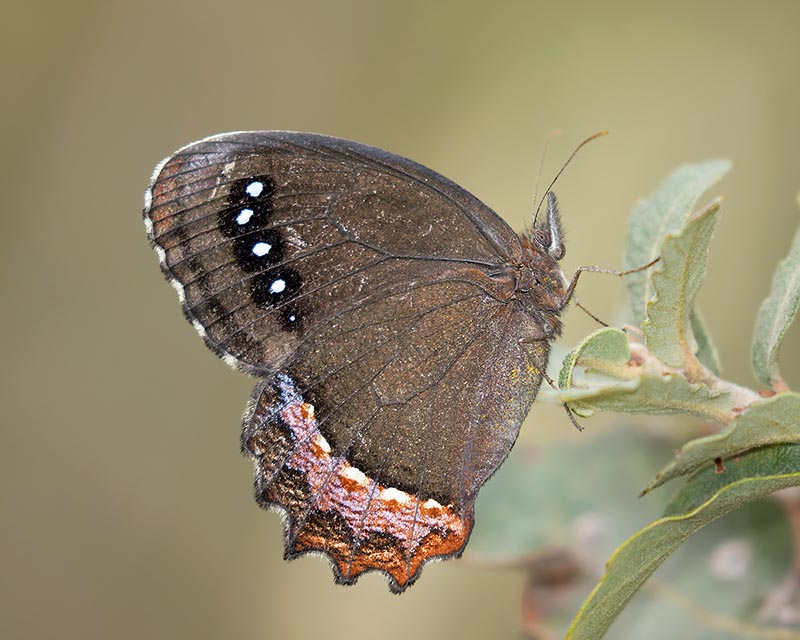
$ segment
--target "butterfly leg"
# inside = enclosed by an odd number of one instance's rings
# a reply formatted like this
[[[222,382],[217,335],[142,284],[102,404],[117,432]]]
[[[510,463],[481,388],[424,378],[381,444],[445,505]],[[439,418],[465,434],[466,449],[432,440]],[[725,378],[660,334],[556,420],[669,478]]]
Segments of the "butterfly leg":
[[[565,402],[560,402],[573,426],[579,431],[583,431],[584,429],[578,422],[573,412]],[[538,369],[544,380],[550,385],[552,389],[557,390],[559,389],[554,380],[542,369]],[[527,341],[523,340],[523,342],[530,342],[532,341]]]
[[[568,305],[574,294],[580,275],[585,272],[589,272],[602,273],[621,277],[642,271],[648,269],[662,259],[658,256],[656,259],[642,266],[632,269],[623,271],[608,269],[592,265],[584,266],[577,269],[569,283],[561,305],[562,310]]]
[[[578,307],[599,324],[604,327],[608,327],[610,325],[599,318],[595,315],[586,307],[578,300],[577,296],[573,296],[575,305]]]
[[[574,412],[570,408],[567,403],[561,401],[561,404],[567,414],[568,418],[575,428],[579,431],[583,431],[584,429],[578,422],[575,417]],[[554,390],[559,390],[555,383],[552,379],[546,372],[542,371],[543,377]]]

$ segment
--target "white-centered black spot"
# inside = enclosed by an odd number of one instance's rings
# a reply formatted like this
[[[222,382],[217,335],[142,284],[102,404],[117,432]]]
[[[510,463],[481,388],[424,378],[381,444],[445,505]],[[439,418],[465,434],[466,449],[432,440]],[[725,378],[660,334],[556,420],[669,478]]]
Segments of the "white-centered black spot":
[[[299,304],[295,303],[290,303],[281,308],[279,317],[284,330],[293,332],[301,329],[303,325],[304,313]]]
[[[251,290],[254,302],[260,306],[267,308],[275,308],[295,297],[299,292],[302,282],[300,275],[293,269],[286,267],[277,267],[261,273],[252,280]],[[294,315],[298,315],[295,310]]]
[[[238,266],[246,272],[253,272],[263,270],[269,267],[279,264],[283,257],[285,244],[282,239],[280,232],[274,229],[267,229],[263,230],[256,230],[238,237],[233,240],[235,258]]]
[[[260,230],[267,227],[273,212],[274,181],[268,174],[258,176],[242,178],[232,182],[222,208],[218,214],[219,227],[228,237],[238,237],[256,230]]]

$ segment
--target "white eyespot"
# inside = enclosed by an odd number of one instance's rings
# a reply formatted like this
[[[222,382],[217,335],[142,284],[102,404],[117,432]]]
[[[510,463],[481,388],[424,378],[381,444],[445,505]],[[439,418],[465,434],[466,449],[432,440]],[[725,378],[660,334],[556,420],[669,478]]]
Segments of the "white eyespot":
[[[429,510],[439,510],[443,508],[441,504],[434,499],[430,498],[423,503],[422,507]]]
[[[258,181],[254,181],[247,186],[246,189],[247,194],[254,198],[258,197],[262,193],[264,186],[262,182]]]
[[[286,287],[286,282],[282,279],[277,279],[271,284],[270,289],[270,293],[276,294],[280,293],[284,291]]]
[[[296,316],[297,315],[293,314],[289,316],[288,319],[291,322],[295,322],[296,320]]]
[[[252,248],[252,253],[258,257],[262,257],[268,254],[272,247],[269,243],[263,242],[257,242]]]
[[[247,224],[250,220],[254,213],[253,209],[245,208],[240,212],[236,218],[237,224],[242,225]]]

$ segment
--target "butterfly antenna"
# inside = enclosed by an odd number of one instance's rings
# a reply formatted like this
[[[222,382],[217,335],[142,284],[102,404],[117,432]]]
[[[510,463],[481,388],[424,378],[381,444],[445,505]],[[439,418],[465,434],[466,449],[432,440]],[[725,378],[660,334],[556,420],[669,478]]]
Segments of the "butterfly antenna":
[[[578,145],[566,161],[553,179],[536,207],[533,220],[533,226],[535,227],[539,212],[544,200],[554,185],[557,180],[578,152],[580,149],[588,143],[600,137],[606,136],[609,132],[605,130],[596,133],[586,139]],[[533,203],[536,204],[537,193]],[[538,188],[538,180],[537,182],[537,190]]]
[[[557,129],[552,131],[545,137],[542,154],[540,160],[536,177],[532,206],[532,207],[536,207],[538,199],[538,191],[545,158],[550,141],[555,137],[563,133],[561,129]],[[535,223],[535,215],[534,217],[534,225]]]

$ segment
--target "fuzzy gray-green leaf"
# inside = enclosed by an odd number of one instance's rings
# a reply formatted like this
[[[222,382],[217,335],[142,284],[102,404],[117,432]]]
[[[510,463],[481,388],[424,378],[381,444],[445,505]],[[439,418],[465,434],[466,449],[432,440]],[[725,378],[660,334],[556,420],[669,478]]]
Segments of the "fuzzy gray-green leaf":
[[[644,374],[625,380],[615,381],[583,388],[574,387],[567,390],[560,390],[555,396],[561,401],[590,411],[595,409],[633,414],[655,414],[659,415],[682,414],[693,415],[702,419],[726,422],[733,407],[729,393],[718,393],[711,390],[703,383],[692,384],[678,373],[661,375]]]
[[[642,326],[649,350],[665,363],[673,367],[685,368],[693,371],[698,369],[696,354],[699,348],[692,329],[692,318],[695,298],[704,278],[707,262],[709,245],[719,215],[719,202],[714,202],[689,220],[684,228],[665,237],[661,250],[661,261],[652,275],[653,297],[646,306],[647,317]]]
[[[625,260],[625,269],[632,269],[648,264],[660,255],[661,245],[667,234],[676,232],[682,228],[699,197],[719,180],[730,169],[731,163],[727,160],[712,160],[702,163],[685,165],[676,170],[655,193],[638,203],[634,210],[629,224]],[[635,324],[641,323],[645,317],[645,305],[652,295],[652,290],[649,269],[626,277]]]
[[[605,574],[587,599],[574,620],[567,635],[568,640],[598,640],[603,637],[617,616],[650,575],[691,535],[704,526],[756,499],[783,488],[800,485],[800,445],[778,445],[763,448],[727,465],[724,473],[717,474],[712,464],[696,473],[684,486],[667,509],[666,515],[641,530],[622,544],[608,560]]]
[[[752,358],[753,369],[757,379],[763,384],[778,389],[786,389],[779,367],[778,359],[781,342],[788,328],[794,319],[800,303],[800,227],[795,234],[793,242],[788,254],[777,267],[773,279],[771,292],[762,304],[757,318],[753,341]]]
[[[665,369],[659,361],[639,346],[639,356],[632,357],[627,335],[618,328],[605,327],[589,335],[565,357],[559,377],[559,388],[554,394],[557,400],[568,404],[579,416],[588,417],[597,409],[635,414],[690,414],[704,419],[728,423],[735,404],[729,393],[712,390],[705,384],[691,382],[678,371]],[[578,368],[586,369],[588,375],[576,375]]]
[[[559,374],[559,387],[563,389],[571,388],[574,367],[579,366],[596,371],[603,374],[621,377],[630,357],[630,350],[628,346],[627,337],[623,331],[612,327],[604,327],[597,330],[585,338],[571,351],[564,358],[562,368]]]
[[[613,327],[602,327],[585,338],[571,351],[564,358],[559,377],[559,390],[566,390],[573,387],[573,378],[576,367],[585,368],[587,372],[624,380],[634,375],[629,367],[630,351],[625,333]],[[576,401],[571,403],[570,407],[579,417],[590,417],[594,412],[590,406]],[[557,391],[556,396],[560,401],[564,402],[560,395],[561,391]],[[611,381],[611,386],[619,385],[617,381]],[[608,385],[604,382],[599,385],[604,388]],[[598,389],[597,381],[592,387]]]
[[[700,363],[717,376],[720,374],[722,369],[717,349],[712,340],[703,316],[696,306],[691,316],[691,329],[697,343],[697,349],[696,356]]]
[[[721,433],[693,440],[682,447],[673,461],[661,470],[642,493],[646,493],[674,478],[688,474],[716,459],[728,459],[744,451],[779,443],[800,443],[800,393],[786,392],[754,404],[735,420]]]

